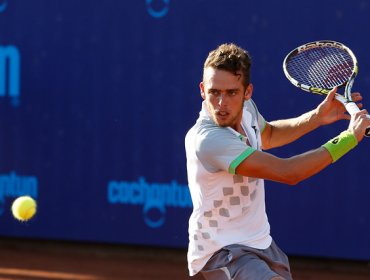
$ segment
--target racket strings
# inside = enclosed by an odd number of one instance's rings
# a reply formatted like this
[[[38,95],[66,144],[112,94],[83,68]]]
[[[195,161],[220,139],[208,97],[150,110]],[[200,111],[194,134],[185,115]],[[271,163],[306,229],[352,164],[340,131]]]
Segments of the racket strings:
[[[330,89],[334,87],[343,85],[348,81],[354,70],[354,63],[350,55],[344,50],[333,47],[322,47],[318,48],[312,48],[302,52],[298,53],[290,58],[287,62],[287,70],[290,76],[299,82],[299,83],[318,88]]]

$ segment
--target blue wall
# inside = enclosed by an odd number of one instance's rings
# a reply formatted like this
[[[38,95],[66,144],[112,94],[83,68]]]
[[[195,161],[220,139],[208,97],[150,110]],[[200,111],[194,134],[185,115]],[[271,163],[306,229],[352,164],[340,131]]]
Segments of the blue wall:
[[[0,236],[157,245],[175,247],[187,247],[187,221],[191,211],[191,203],[187,185],[184,146],[184,136],[197,117],[201,100],[198,87],[201,78],[203,62],[209,51],[224,42],[234,42],[248,49],[254,60],[252,77],[255,89],[253,97],[267,120],[295,116],[316,106],[322,99],[294,88],[285,78],[282,71],[282,60],[288,51],[305,42],[321,39],[333,39],[347,44],[358,56],[360,71],[354,87],[366,96],[370,85],[370,62],[368,55],[370,36],[370,1],[291,1],[277,2],[234,0],[114,0],[100,1],[0,0]],[[320,174],[294,187],[267,182],[267,206],[274,238],[288,254],[370,260],[370,243],[368,158],[370,143],[366,138],[355,150]],[[277,155],[286,157],[317,147],[346,127],[345,121],[319,130],[289,146],[270,151]],[[20,223],[13,219],[9,209],[14,198],[23,194],[30,194],[39,200],[37,217],[26,223]]]

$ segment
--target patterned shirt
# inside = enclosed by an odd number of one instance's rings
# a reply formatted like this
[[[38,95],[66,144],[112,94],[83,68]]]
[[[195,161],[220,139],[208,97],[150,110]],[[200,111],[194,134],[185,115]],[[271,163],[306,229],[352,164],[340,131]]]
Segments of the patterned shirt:
[[[270,235],[270,228],[265,209],[264,179],[245,177],[235,174],[235,170],[239,164],[256,150],[261,150],[261,133],[266,123],[264,119],[259,113],[253,101],[249,100],[244,103],[242,122],[242,126],[247,136],[246,137],[229,127],[218,127],[208,114],[203,101],[202,109],[196,123],[188,132],[185,139],[185,143],[187,162],[188,181],[193,204],[193,211],[189,221],[189,234],[188,263],[189,273],[192,277],[201,270],[214,252],[227,245],[234,244],[241,244],[259,249],[265,249],[270,246],[272,239]]]

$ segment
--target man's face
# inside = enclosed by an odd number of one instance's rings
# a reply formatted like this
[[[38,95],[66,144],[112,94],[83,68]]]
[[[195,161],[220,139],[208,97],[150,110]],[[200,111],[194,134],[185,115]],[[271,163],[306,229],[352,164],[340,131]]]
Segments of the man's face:
[[[219,126],[224,127],[228,126],[235,129],[240,124],[242,116],[242,111],[244,100],[248,100],[252,94],[252,85],[249,84],[246,90],[242,82],[243,78],[241,73],[236,75],[227,71],[214,69],[214,68],[209,67],[204,70],[203,80],[200,84],[201,94],[206,104],[207,109],[214,122]]]

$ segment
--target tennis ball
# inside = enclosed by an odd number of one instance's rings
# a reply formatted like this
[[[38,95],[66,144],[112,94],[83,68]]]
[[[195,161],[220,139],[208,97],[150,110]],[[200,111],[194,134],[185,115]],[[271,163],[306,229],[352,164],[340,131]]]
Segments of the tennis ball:
[[[33,217],[35,215],[36,211],[37,205],[35,200],[29,196],[21,196],[16,199],[13,203],[11,209],[14,217],[19,220],[22,221],[26,221]]]

